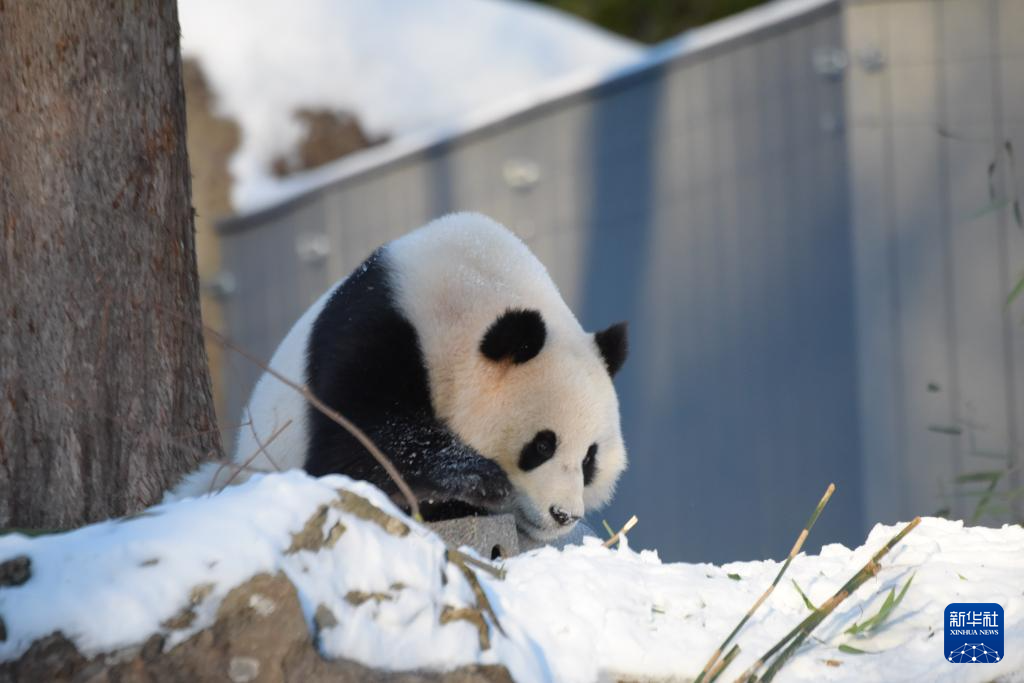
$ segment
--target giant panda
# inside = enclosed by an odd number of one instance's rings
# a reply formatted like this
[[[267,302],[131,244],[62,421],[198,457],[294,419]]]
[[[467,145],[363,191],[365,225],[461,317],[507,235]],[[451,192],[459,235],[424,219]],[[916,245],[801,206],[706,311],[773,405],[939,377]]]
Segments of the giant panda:
[[[543,265],[515,235],[483,214],[461,213],[444,216],[378,249],[349,276],[320,297],[291,328],[269,364],[286,377],[304,382],[316,396],[360,427],[391,460],[421,501],[427,520],[466,512],[513,512],[520,531],[541,542],[567,534],[585,513],[608,502],[627,462],[613,377],[625,360],[627,348],[625,322],[596,333],[585,332],[560,295]],[[239,430],[233,461],[241,463],[260,453],[250,464],[260,470],[303,468],[315,477],[336,472],[372,482],[401,503],[397,488],[370,454],[343,428],[307,404],[303,397],[268,373],[256,385],[242,418],[252,424]],[[211,463],[186,478],[171,494],[171,499],[200,494],[222,485],[232,473]]]

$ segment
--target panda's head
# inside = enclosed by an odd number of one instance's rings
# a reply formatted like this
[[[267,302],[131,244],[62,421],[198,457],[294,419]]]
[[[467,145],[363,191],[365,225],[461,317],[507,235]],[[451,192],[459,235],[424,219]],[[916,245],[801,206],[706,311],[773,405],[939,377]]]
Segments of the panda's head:
[[[584,514],[607,503],[626,464],[626,453],[621,434],[618,401],[611,379],[626,359],[626,327],[624,322],[597,333],[585,333],[573,316],[555,315],[551,321],[535,309],[509,309],[501,313],[483,330],[470,374],[479,381],[451,417],[456,431],[485,456],[497,461],[507,473],[515,489],[514,511],[521,530],[539,541],[551,540],[567,533]]]

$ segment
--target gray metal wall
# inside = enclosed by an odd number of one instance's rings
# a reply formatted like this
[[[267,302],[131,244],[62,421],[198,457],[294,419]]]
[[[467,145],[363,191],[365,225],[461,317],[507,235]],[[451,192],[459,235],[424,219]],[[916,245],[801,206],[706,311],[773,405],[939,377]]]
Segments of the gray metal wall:
[[[936,283],[933,270],[950,269],[953,233],[923,226],[974,206],[962,186],[968,173],[949,160],[962,151],[980,162],[993,149],[913,130],[892,106],[907,89],[937,86],[896,80],[902,39],[880,45],[896,51],[887,67],[875,72],[835,72],[837,49],[901,31],[899,9],[936,15],[946,3],[922,0],[903,3],[806,3],[808,11],[677,57],[347,178],[284,206],[224,224],[224,257],[239,286],[226,305],[231,337],[266,358],[303,308],[381,244],[449,210],[481,210],[516,230],[547,265],[566,299],[589,330],[624,318],[631,321],[631,357],[617,380],[631,462],[612,507],[599,515],[617,527],[632,513],[642,520],[631,538],[635,545],[658,548],[663,558],[717,561],[783,555],[829,480],[841,488],[814,533],[818,541],[860,543],[869,522],[934,511],[932,483],[956,471],[934,455],[932,434],[913,422],[933,419],[924,386],[934,379],[951,397],[949,377],[931,374],[930,361],[951,362],[950,338],[998,319],[1000,332],[980,332],[960,361],[964,378],[980,366],[986,400],[1003,408],[1000,426],[1008,435],[1015,421],[998,398],[1020,386],[1021,369],[1003,376],[985,354],[996,353],[1011,368],[1016,331],[1001,310],[986,315],[973,308],[978,286],[997,299],[1011,276],[1010,227],[995,213],[985,243],[963,236],[964,269],[988,273],[976,285]],[[258,372],[236,358],[228,375],[229,403],[236,416]],[[988,125],[1001,126],[1024,110],[1017,80],[1016,101],[1004,100]],[[1020,72],[1003,67],[1000,85],[989,81],[986,97],[997,97]],[[970,98],[954,102],[966,115],[992,107]],[[936,313],[970,308],[953,322]],[[871,95],[884,80],[887,98]],[[972,139],[985,131],[972,129],[959,133]],[[965,398],[966,379],[955,390]]]
[[[873,517],[889,520],[949,507],[954,515],[971,517],[978,499],[960,496],[967,487],[954,485],[955,476],[971,472],[1004,470],[1020,450],[1024,392],[1024,301],[1008,308],[1004,303],[1024,265],[1024,235],[1006,202],[1024,194],[1024,164],[1018,156],[1015,174],[1010,152],[1024,153],[1024,0],[914,0],[847,3],[845,14],[846,40],[852,61],[847,85],[856,290],[865,502]],[[1015,468],[1001,488],[1021,485],[1020,470]]]

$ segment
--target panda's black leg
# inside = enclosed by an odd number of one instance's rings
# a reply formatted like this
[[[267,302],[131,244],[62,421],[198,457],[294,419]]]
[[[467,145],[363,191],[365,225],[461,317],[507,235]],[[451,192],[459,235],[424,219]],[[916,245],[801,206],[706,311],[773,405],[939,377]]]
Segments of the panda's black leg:
[[[464,443],[446,428],[430,419],[393,420],[379,432],[385,452],[413,490],[419,500],[459,501],[489,510],[501,510],[509,501],[513,486],[500,466],[486,458]]]
[[[481,456],[467,445],[454,441],[438,453],[443,456],[435,460],[430,458],[427,466],[418,470],[411,478],[420,500],[460,501],[492,511],[502,510],[509,504],[513,486],[504,471],[496,463]]]
[[[363,424],[364,431],[392,463],[409,485],[419,501],[460,501],[471,506],[493,511],[503,510],[511,501],[512,485],[502,468],[461,441],[449,430],[430,417],[410,416],[392,416],[386,421],[375,424]],[[316,476],[336,472],[343,472],[355,478],[368,481],[380,488],[397,502],[403,503],[397,486],[367,451],[346,433],[338,431],[334,439],[311,452],[305,470]]]

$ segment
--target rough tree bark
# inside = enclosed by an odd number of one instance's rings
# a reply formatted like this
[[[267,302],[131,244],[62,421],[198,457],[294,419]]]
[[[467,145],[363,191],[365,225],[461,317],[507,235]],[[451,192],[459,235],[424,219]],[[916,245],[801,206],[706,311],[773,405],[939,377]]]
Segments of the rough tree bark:
[[[163,488],[207,455],[219,453],[199,311],[176,0],[98,1],[0,0],[0,427],[0,526],[61,528],[131,512],[157,500]]]

